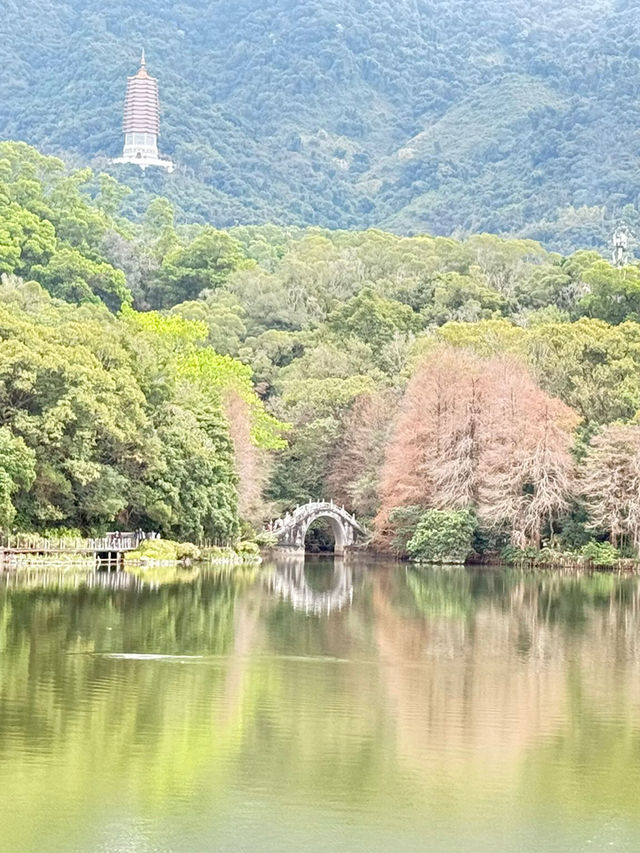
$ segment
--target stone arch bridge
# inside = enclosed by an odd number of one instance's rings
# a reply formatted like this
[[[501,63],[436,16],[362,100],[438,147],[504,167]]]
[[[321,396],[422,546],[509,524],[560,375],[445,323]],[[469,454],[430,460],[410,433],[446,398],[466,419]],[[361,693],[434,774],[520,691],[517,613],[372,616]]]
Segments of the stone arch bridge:
[[[283,517],[270,522],[269,529],[277,538],[278,547],[299,553],[304,553],[306,536],[309,529],[314,522],[320,519],[325,519],[329,522],[334,538],[334,554],[343,555],[346,549],[367,537],[367,532],[352,514],[332,501],[313,501],[298,507],[292,512],[287,512]]]

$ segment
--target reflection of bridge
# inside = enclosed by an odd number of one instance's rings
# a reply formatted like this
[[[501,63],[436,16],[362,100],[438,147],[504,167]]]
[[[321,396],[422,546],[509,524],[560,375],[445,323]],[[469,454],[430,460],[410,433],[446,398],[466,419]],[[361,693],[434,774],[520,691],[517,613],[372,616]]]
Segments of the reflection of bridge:
[[[291,602],[294,609],[318,615],[331,613],[351,604],[353,597],[353,569],[346,567],[344,561],[338,558],[333,562],[334,570],[332,589],[325,591],[318,591],[313,589],[308,582],[305,572],[304,556],[291,556],[282,560],[278,558],[278,566],[273,575],[268,576],[267,584],[270,591],[282,598]]]
[[[279,547],[303,553],[305,549],[305,540],[308,530],[314,522],[320,519],[326,519],[329,523],[335,540],[334,551],[336,555],[342,555],[347,548],[366,536],[366,531],[359,523],[354,516],[343,508],[330,501],[315,501],[298,507],[292,512],[287,512],[285,516],[272,522],[269,529],[276,535]]]

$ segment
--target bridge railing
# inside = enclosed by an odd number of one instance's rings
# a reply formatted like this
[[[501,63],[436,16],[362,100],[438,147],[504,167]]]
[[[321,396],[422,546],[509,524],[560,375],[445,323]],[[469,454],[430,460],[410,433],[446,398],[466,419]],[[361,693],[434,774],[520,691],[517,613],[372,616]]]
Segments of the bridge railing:
[[[294,510],[288,512],[280,518],[271,520],[268,524],[267,528],[270,532],[278,534],[285,531],[299,523],[302,520],[322,508],[326,508],[336,513],[346,519],[355,526],[363,531],[362,525],[358,522],[354,513],[350,513],[345,507],[337,504],[332,500],[315,500],[302,505],[298,505]]]

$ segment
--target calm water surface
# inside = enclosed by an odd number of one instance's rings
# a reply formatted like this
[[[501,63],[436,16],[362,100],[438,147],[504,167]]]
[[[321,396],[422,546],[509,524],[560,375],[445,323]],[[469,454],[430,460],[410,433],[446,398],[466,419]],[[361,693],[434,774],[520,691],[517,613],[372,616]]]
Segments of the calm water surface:
[[[535,574],[505,570],[417,569],[404,566],[290,562],[239,571],[159,573],[143,580],[133,575],[31,574],[0,576],[0,789],[3,793],[0,844],[1,851],[142,851],[559,851],[640,850],[640,584],[637,578]]]

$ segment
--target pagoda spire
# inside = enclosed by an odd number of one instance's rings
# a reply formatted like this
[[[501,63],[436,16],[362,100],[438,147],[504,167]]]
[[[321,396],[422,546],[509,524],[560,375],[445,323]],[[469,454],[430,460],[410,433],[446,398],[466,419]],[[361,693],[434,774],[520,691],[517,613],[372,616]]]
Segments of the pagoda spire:
[[[146,62],[145,51],[144,47],[142,48],[140,64],[141,68],[146,68]]]

